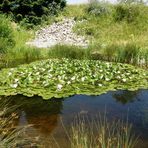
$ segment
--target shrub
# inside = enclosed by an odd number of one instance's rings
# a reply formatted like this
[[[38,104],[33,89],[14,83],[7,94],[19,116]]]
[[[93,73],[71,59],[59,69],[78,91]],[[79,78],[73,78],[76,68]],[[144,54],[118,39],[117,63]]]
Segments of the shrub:
[[[26,23],[29,23],[27,22],[37,25],[35,24],[39,24],[41,21],[41,17],[44,15],[55,15],[57,14],[59,10],[63,9],[66,5],[66,1],[64,0],[45,0],[47,1],[41,0],[2,0],[2,2],[0,2],[0,11],[4,13],[11,14],[9,13],[13,14],[14,19],[19,22],[25,19]]]
[[[110,11],[110,10],[107,4],[105,3],[99,2],[95,0],[93,1],[89,4],[89,5],[87,9],[87,12],[92,15],[99,16],[105,15],[109,13]]]
[[[136,21],[135,20],[138,16],[140,12],[139,9],[138,5],[136,5],[132,4],[134,5],[130,4],[132,5],[120,4],[116,6],[115,9],[115,16],[114,14],[115,21],[122,21],[124,20],[128,22],[129,23],[134,22],[132,21]]]
[[[0,54],[3,53],[4,53],[8,50],[7,49],[14,46],[15,42],[13,38],[13,31],[10,24],[9,20],[4,17],[6,16],[0,15],[0,23],[1,21],[0,26]]]

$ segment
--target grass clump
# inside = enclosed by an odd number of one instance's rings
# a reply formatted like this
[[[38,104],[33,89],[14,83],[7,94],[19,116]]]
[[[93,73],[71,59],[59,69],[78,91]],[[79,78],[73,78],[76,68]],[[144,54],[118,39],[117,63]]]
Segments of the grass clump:
[[[16,108],[17,108],[16,106],[10,107],[9,108],[10,99],[4,99],[0,98],[0,147],[2,148],[11,147],[15,147],[23,141],[24,140],[20,139],[20,135],[21,135],[24,129],[25,128],[20,127],[16,128],[14,124],[15,120],[19,119],[18,118],[18,116],[16,112]]]
[[[81,47],[79,47],[72,45],[71,46],[65,45],[57,45],[49,49],[48,54],[49,58],[63,58],[78,59],[89,59],[90,53],[90,49],[86,49]]]
[[[114,147],[119,148],[123,147],[126,148],[134,148],[138,142],[138,138],[132,133],[132,125],[128,123],[128,121],[127,120],[125,124],[123,121],[117,120],[118,121],[113,120],[112,122],[109,122],[106,116],[102,117],[100,114],[98,118],[97,116],[96,119],[92,119],[92,121],[89,121],[87,117],[83,116],[77,117],[74,122],[71,129],[71,137],[70,135],[71,147],[74,148],[116,148]]]

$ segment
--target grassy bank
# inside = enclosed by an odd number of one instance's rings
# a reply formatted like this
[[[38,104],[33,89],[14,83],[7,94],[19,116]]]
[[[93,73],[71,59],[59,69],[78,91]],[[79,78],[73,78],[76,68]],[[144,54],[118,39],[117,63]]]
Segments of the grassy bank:
[[[123,4],[113,5],[106,3],[102,3],[96,2],[88,5],[72,6],[68,6],[61,16],[73,17],[77,20],[86,20],[78,24],[73,30],[78,34],[83,35],[87,37],[90,41],[90,45],[91,53],[97,59],[107,60],[112,61],[135,64],[140,65],[148,65],[148,23],[147,24],[148,17],[148,6],[141,4]]]
[[[51,58],[63,58],[82,59],[86,59],[101,60],[128,63],[141,66],[148,67],[148,22],[147,24],[148,16],[148,6],[141,4],[123,4],[113,5],[106,3],[98,3],[91,3],[87,5],[67,6],[63,11],[58,14],[58,16],[54,16],[49,18],[40,25],[44,26],[46,24],[50,24],[55,21],[60,21],[66,17],[73,18],[78,21],[85,20],[81,22],[78,22],[74,29],[74,31],[78,34],[86,36],[89,39],[90,43],[89,47],[86,49],[79,47],[74,46],[58,45],[49,49],[39,49],[26,45],[26,41],[34,38],[36,27],[31,30],[27,30],[19,25],[15,23],[1,14],[1,20],[3,20],[3,25],[0,26],[2,32],[7,32],[8,27],[11,35],[5,37],[1,37],[1,47],[4,51],[0,53],[0,67],[14,67],[20,64],[29,63],[36,60]],[[12,46],[9,39],[6,43],[7,38],[12,38],[14,42]],[[7,24],[7,27],[4,27],[4,24]]]

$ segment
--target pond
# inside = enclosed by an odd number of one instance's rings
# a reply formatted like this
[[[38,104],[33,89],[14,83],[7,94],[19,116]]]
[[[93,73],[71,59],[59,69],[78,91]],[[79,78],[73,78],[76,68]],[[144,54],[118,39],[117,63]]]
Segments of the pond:
[[[24,102],[22,106],[18,109],[19,114],[19,118],[17,120],[15,124],[18,126],[23,125],[33,125],[26,129],[26,135],[30,137],[40,137],[45,147],[49,147],[49,143],[54,139],[58,144],[62,148],[69,148],[69,145],[67,133],[65,129],[69,129],[74,119],[78,114],[87,116],[89,120],[100,113],[106,112],[106,115],[109,121],[116,119],[127,120],[128,116],[128,122],[133,124],[134,133],[139,137],[139,142],[140,148],[148,148],[148,90],[140,90],[136,91],[111,91],[105,94],[100,95],[96,96],[76,95],[65,99],[60,99],[44,100],[40,97],[26,98],[28,97],[18,96],[12,97],[12,104],[18,104]],[[139,148],[138,144],[136,148]],[[51,137],[53,138],[51,141]],[[55,147],[57,146],[52,146]]]

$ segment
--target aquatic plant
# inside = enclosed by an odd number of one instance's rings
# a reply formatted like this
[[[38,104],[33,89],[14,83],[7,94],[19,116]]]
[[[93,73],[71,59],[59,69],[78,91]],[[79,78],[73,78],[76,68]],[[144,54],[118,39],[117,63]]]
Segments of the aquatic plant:
[[[103,117],[99,114],[100,115],[96,117],[96,119],[91,120],[86,116],[78,116],[72,125],[71,132],[70,136],[69,136],[72,148],[124,148],[134,148],[138,142],[138,138],[132,133],[132,125],[127,122],[129,121],[124,122],[119,120],[115,121],[114,119],[112,122],[109,122],[106,116],[106,113]]]
[[[35,95],[41,96],[45,99],[66,97],[77,94],[98,95],[106,92],[112,90],[120,89],[125,90],[134,90],[148,88],[148,71],[126,64],[106,62],[91,60],[85,60],[55,59],[50,59],[48,60],[44,60],[26,65],[23,65],[16,68],[4,69],[0,71],[0,95],[5,95],[5,96],[21,94],[25,96],[31,97]]]
[[[21,135],[25,127],[15,127],[14,122],[14,121],[18,119],[18,114],[17,116],[16,110],[17,106],[8,107],[10,102],[10,99],[4,99],[0,98],[0,147],[2,148],[9,147],[7,148],[11,147],[15,147],[23,141],[24,140],[20,139],[20,133]]]

